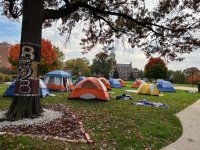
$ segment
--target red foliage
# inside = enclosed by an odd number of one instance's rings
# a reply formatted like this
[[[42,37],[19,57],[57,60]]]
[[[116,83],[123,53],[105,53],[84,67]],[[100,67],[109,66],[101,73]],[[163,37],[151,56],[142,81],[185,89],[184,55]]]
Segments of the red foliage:
[[[188,76],[187,81],[188,83],[192,84],[192,79],[194,84],[196,84],[199,80],[200,82],[200,74],[196,74],[194,75],[193,76],[193,80],[191,75],[189,78]]]
[[[55,66],[52,64],[58,61],[57,59],[57,55],[55,50],[52,45],[50,41],[43,39],[42,38],[41,45],[41,58],[40,65],[42,66],[49,67],[49,70],[55,69]],[[18,59],[19,59],[19,53],[20,45],[18,44],[14,44],[16,45],[12,46],[9,52],[9,60],[12,65],[12,68],[16,68]]]
[[[55,50],[52,45],[50,41],[42,39],[41,48],[41,64],[44,65],[50,66],[54,63],[53,62],[57,61],[57,55]]]
[[[148,62],[145,66],[145,68],[148,68],[154,64],[159,63],[163,64],[165,67],[165,65],[164,61],[160,58],[155,58],[151,57]]]
[[[17,63],[18,58],[19,60],[19,53],[20,45],[18,44],[14,44],[16,45],[12,46],[9,52],[9,58],[11,62],[12,63],[16,62]]]

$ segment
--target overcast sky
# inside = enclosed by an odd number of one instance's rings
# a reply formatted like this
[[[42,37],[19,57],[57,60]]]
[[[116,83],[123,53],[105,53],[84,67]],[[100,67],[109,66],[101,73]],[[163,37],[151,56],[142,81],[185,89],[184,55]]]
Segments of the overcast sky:
[[[80,28],[74,30],[72,35],[71,38],[70,42],[66,43],[65,40],[65,36],[60,36],[55,24],[52,28],[43,29],[42,37],[51,41],[53,45],[57,46],[64,52],[66,60],[69,59],[81,57],[85,57],[90,60],[91,63],[93,61],[92,60],[95,56],[101,49],[102,48],[101,46],[97,46],[97,47],[87,54],[82,54],[81,51],[81,46],[79,45],[82,33]],[[132,67],[135,67],[139,69],[143,70],[145,65],[148,61],[143,53],[143,52],[138,49],[132,49],[127,44],[125,50],[121,43],[116,42],[114,45],[116,54],[116,57],[117,63],[128,63],[132,62]],[[20,41],[21,24],[18,22],[13,22],[9,20],[3,16],[0,16],[0,42],[7,42],[11,44],[19,43]],[[169,70],[181,70],[185,69],[189,67],[196,67],[200,70],[200,50],[195,51],[189,54],[184,54],[185,60],[184,60],[180,62],[172,62],[168,64],[167,65]]]

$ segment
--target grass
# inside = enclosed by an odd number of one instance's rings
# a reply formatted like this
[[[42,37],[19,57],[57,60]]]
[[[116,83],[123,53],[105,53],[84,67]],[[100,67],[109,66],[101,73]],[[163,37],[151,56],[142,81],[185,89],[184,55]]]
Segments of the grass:
[[[179,86],[192,87],[197,88],[197,85],[195,84],[191,85],[193,84],[174,84],[174,86]]]
[[[200,93],[187,93],[178,89],[175,93],[164,93],[163,97],[139,95],[126,92],[125,89],[131,89],[130,87],[132,82],[127,82],[127,87],[122,89],[112,89],[111,97],[112,97],[110,101],[106,102],[87,100],[68,100],[67,97],[68,93],[57,92],[55,97],[46,97],[41,99],[42,104],[64,104],[77,114],[78,117],[83,121],[85,130],[90,134],[91,138],[95,141],[95,145],[67,143],[60,143],[56,141],[45,141],[33,139],[26,137],[20,137],[0,136],[0,149],[7,144],[9,149],[13,149],[14,147],[21,146],[25,149],[63,149],[66,147],[73,149],[130,149],[132,148],[137,150],[148,148],[155,149],[159,149],[176,140],[182,133],[182,128],[180,123],[175,114],[193,103],[200,98]],[[164,103],[168,105],[169,109],[161,108],[157,108],[133,105],[132,102],[142,99],[146,99],[150,101]],[[0,97],[0,109],[3,110],[10,106],[11,98]],[[113,99],[115,96],[120,95],[124,92],[132,96],[133,100],[122,101]],[[6,90],[6,85],[0,85],[0,95]]]

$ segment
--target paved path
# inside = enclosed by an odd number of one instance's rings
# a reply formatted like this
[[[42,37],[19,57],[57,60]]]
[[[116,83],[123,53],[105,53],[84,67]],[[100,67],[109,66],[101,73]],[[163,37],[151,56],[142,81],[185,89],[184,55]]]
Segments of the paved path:
[[[198,91],[197,87],[190,87],[178,86],[174,86],[175,89],[185,90]]]
[[[161,150],[200,150],[200,99],[194,103],[190,106],[189,106],[180,112],[175,115],[180,119],[180,120],[183,127],[183,133],[181,137],[178,140],[164,148]]]

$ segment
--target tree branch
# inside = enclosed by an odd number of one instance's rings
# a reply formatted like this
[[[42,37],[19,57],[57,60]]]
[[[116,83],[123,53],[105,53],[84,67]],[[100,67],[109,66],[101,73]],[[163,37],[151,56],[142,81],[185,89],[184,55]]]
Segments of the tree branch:
[[[61,8],[56,10],[54,9],[45,9],[43,14],[43,18],[44,20],[47,19],[58,19],[64,17],[66,17],[70,15],[74,12],[79,8],[79,6],[75,4],[71,4],[71,6],[68,0],[65,0],[65,2],[66,4],[62,7]]]
[[[186,29],[190,29],[190,27],[186,28],[182,28],[176,29],[170,28],[160,25],[154,23],[146,22],[141,22],[136,19],[135,19],[130,16],[129,15],[116,12],[113,12],[99,9],[95,7],[91,6],[86,3],[81,2],[77,2],[76,5],[79,7],[83,7],[88,9],[93,12],[103,14],[109,15],[120,16],[128,20],[135,22],[136,24],[149,29],[154,32],[158,34],[155,30],[153,30],[150,26],[154,26],[164,29],[169,30],[176,32],[185,31]],[[149,26],[147,25],[151,25]]]
[[[6,0],[4,1],[10,3],[8,4],[8,8],[9,12],[14,19],[16,19],[20,16],[20,12],[14,11],[15,1],[17,0]]]

